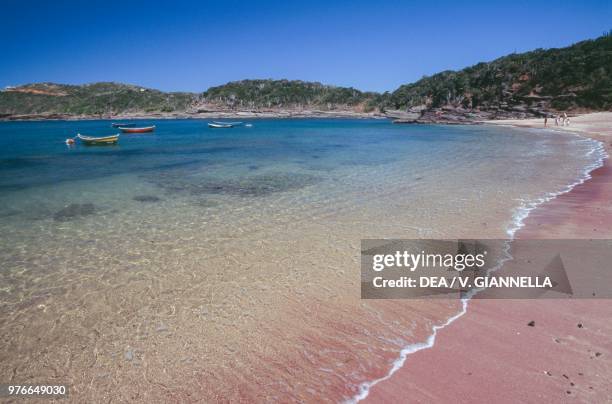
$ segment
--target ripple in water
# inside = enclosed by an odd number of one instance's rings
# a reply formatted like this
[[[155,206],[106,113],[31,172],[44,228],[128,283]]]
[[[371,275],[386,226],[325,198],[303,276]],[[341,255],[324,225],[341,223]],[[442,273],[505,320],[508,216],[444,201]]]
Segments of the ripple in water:
[[[65,148],[66,133],[109,133],[109,121],[0,123],[0,269],[1,380],[71,380],[81,402],[96,401],[102,396],[125,402],[138,393],[143,401],[182,401],[185,391],[203,400],[239,400],[313,401],[322,394],[339,401],[357,394],[360,383],[384,376],[405,344],[426,339],[431,328],[457,312],[456,302],[363,302],[359,300],[359,243],[361,238],[458,237],[502,237],[519,202],[534,200],[571,182],[592,159],[586,143],[576,142],[572,136],[481,127],[402,126],[383,121],[351,120],[260,120],[251,128],[238,127],[222,132],[211,130],[198,120],[154,121],[158,129],[150,136],[124,137],[116,148]],[[122,389],[116,389],[115,380],[122,380]],[[564,155],[562,168],[556,158]]]

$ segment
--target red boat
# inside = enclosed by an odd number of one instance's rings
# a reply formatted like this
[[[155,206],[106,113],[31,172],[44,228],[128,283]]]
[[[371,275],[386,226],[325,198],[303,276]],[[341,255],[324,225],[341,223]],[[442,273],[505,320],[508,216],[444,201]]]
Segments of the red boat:
[[[124,133],[140,133],[153,132],[155,128],[155,126],[150,126],[146,127],[119,127],[120,130]]]

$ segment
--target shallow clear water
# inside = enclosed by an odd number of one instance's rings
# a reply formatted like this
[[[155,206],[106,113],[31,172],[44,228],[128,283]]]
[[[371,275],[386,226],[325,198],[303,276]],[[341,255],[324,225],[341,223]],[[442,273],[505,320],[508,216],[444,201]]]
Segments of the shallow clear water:
[[[374,191],[389,185],[387,192],[407,185],[413,191],[434,186],[431,180],[445,170],[448,177],[464,172],[465,185],[475,180],[475,188],[485,192],[480,183],[490,181],[481,174],[487,171],[493,183],[500,178],[510,185],[523,183],[550,174],[542,171],[548,157],[552,160],[555,153],[572,155],[564,167],[555,166],[552,180],[561,183],[581,169],[588,158],[575,153],[573,147],[590,148],[566,137],[565,143],[549,135],[529,136],[510,130],[475,127],[393,126],[387,121],[323,120],[278,120],[256,121],[254,126],[229,129],[208,129],[204,122],[196,120],[156,121],[157,129],[153,134],[123,135],[117,146],[64,146],[64,139],[78,133],[101,136],[115,133],[107,121],[0,123],[0,215],[20,220],[24,217],[43,219],[72,203],[94,203],[92,213],[113,208],[124,210],[134,205],[134,197],[144,203],[172,199],[211,198],[210,206],[242,198],[285,197],[287,192],[309,191],[300,196],[325,200],[346,191],[353,197],[370,199]],[[550,184],[550,176],[541,184]]]
[[[236,397],[235,386],[256,381],[258,375],[276,373],[284,360],[299,352],[293,375],[264,390],[266,398],[303,399],[333,387],[329,396],[348,397],[376,368],[384,372],[403,345],[458,309],[454,303],[396,303],[393,319],[380,312],[386,304],[359,302],[359,242],[361,238],[432,237],[504,237],[516,208],[524,201],[532,201],[572,183],[597,156],[590,153],[595,143],[569,135],[476,126],[426,126],[394,125],[384,120],[253,120],[253,126],[211,130],[200,120],[159,120],[154,134],[122,135],[117,146],[66,146],[63,141],[79,132],[96,137],[115,133],[108,121],[40,122],[0,122],[0,336],[5,343],[0,353],[4,366],[0,377],[16,372],[18,380],[47,379],[58,372],[95,397],[101,391],[124,398],[133,392],[114,392],[112,380],[132,381],[137,387],[141,370],[149,365],[147,377],[175,391],[189,384],[204,385],[201,379],[185,376],[206,372],[207,392],[229,398],[251,397],[249,390]],[[335,338],[340,318],[346,318],[344,333]],[[150,398],[160,400],[152,386]],[[253,370],[258,366],[268,367],[264,373]],[[337,352],[340,358],[320,352]],[[354,348],[368,346],[367,353]]]

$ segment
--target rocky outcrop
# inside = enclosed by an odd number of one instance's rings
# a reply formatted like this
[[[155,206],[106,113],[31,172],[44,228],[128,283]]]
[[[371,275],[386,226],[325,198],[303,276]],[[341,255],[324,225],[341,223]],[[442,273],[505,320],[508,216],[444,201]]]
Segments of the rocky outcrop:
[[[512,106],[504,105],[498,107],[485,109],[474,109],[451,106],[446,106],[439,108],[431,108],[427,109],[420,108],[418,112],[413,109],[406,111],[386,111],[385,115],[389,118],[393,119],[393,122],[399,124],[412,123],[433,124],[431,123],[452,124],[467,124],[476,123],[487,120],[506,119],[520,119],[549,116],[553,115],[555,111],[550,111],[537,107],[530,107],[526,105],[516,105]]]
[[[421,116],[423,111],[414,111],[412,110],[408,111],[394,110],[390,110],[385,112],[385,116],[393,120],[394,123],[416,123]]]

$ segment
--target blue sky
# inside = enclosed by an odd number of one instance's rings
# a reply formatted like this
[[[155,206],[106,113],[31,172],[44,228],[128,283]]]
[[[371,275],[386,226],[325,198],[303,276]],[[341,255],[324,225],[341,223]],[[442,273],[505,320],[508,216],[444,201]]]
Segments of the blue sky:
[[[612,5],[611,1],[449,1],[289,1],[176,1],[168,2],[140,1],[22,1],[4,0],[1,5],[0,42],[0,86],[46,81],[77,84],[99,81],[118,81],[166,90],[202,91],[210,86],[247,78],[283,78],[309,80],[376,91],[394,90],[400,85],[446,69],[456,69],[511,53],[540,48],[566,46],[577,41],[598,36],[612,28]]]

